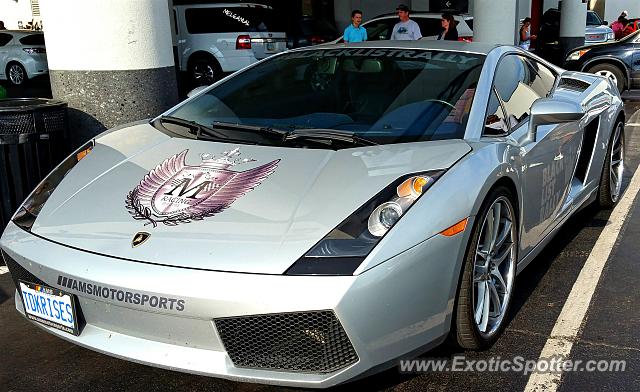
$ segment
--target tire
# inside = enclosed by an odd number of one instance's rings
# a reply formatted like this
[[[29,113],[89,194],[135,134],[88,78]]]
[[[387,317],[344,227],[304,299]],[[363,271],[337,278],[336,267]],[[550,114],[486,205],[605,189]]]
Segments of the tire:
[[[460,348],[474,350],[486,349],[492,345],[504,329],[506,316],[509,310],[514,287],[518,248],[518,235],[517,210],[514,206],[514,197],[511,191],[502,185],[492,190],[483,203],[475,221],[465,256],[457,295],[450,341]],[[495,217],[496,205],[500,205],[497,232],[491,231],[490,217]],[[496,269],[485,269],[486,265],[493,266],[495,262],[492,258],[498,259],[501,254],[506,255],[502,262],[499,261]],[[490,231],[497,234],[498,239],[504,235],[503,241],[491,241],[492,236],[485,235]],[[499,308],[500,314],[495,318],[490,317],[491,311],[495,312]],[[499,271],[502,279],[497,279],[494,270]],[[496,247],[486,246],[492,242],[496,243]],[[482,306],[489,296],[487,306]],[[479,311],[480,317],[476,316]]]
[[[212,84],[222,78],[222,72],[220,66],[214,59],[205,57],[199,57],[189,61],[188,72],[193,87],[197,87]]]
[[[14,86],[24,85],[28,79],[26,71],[22,65],[16,62],[12,62],[7,65],[6,72],[7,81]]]
[[[603,209],[610,209],[618,202],[621,192],[622,177],[624,173],[624,154],[625,150],[624,131],[624,126],[623,122],[617,122],[612,132],[603,165],[599,186],[597,199],[599,207]]]
[[[626,81],[626,77],[621,69],[614,65],[606,63],[601,63],[589,68],[587,72],[595,74],[606,77],[612,80],[617,86],[620,93],[624,91],[627,84]]]

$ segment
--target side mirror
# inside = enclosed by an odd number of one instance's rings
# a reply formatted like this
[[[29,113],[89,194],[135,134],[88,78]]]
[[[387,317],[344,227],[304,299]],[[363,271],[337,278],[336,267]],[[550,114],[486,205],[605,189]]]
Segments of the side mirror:
[[[201,86],[197,87],[189,92],[187,95],[189,98],[196,95],[210,86],[206,85],[203,85],[205,86]]]
[[[542,98],[535,101],[531,107],[531,112],[529,122],[528,140],[532,142],[536,142],[537,130],[537,126],[546,125],[576,122],[583,118],[585,113],[581,105],[575,102],[550,98]]]
[[[608,21],[604,20],[602,23],[603,25],[607,25],[608,27]]]

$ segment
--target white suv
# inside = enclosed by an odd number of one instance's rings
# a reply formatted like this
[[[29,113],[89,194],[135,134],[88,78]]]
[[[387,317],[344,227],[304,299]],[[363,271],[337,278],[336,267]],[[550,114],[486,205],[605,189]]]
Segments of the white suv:
[[[7,80],[14,85],[21,85],[31,78],[48,73],[48,69],[44,37],[44,33],[28,30],[0,30],[0,80]]]
[[[191,79],[197,86],[210,84],[221,78],[223,74],[237,71],[259,60],[287,49],[287,45],[285,29],[278,22],[278,16],[271,7],[259,4],[243,3],[216,3],[212,4],[181,5],[174,7],[174,20],[176,27],[179,70],[188,72]]]

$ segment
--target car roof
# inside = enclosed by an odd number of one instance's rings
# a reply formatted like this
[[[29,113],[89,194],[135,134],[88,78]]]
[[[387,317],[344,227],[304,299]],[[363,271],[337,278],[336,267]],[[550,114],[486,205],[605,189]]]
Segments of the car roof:
[[[43,34],[43,31],[36,30],[22,29],[16,29],[12,30],[0,30],[0,33],[6,33],[23,35],[34,34]]]
[[[410,18],[419,17],[424,17],[435,18],[440,19],[443,13],[423,12],[410,12]],[[458,17],[466,20],[473,19],[473,15],[467,14],[463,14],[451,13],[454,17],[454,18]],[[397,17],[397,13],[386,13],[375,16],[372,20],[375,19],[393,17]]]
[[[374,48],[407,49],[442,50],[473,53],[486,55],[493,49],[502,45],[473,42],[467,42],[436,40],[423,40],[409,41],[387,40],[367,41],[363,42],[346,44],[342,43],[336,44],[327,44],[299,49],[300,50],[334,49],[355,48]]]
[[[272,9],[272,7],[264,4],[254,3],[227,2],[223,3],[207,3],[185,4],[176,5],[173,7],[188,8],[212,8],[233,7],[237,8],[240,7],[247,7],[268,9]]]

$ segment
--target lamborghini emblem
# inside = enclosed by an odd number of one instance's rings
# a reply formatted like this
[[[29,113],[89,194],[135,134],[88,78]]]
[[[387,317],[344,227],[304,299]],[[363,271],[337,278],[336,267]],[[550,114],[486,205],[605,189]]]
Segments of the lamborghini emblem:
[[[132,247],[134,248],[139,246],[143,244],[150,237],[150,233],[144,232],[137,232],[132,241]]]

